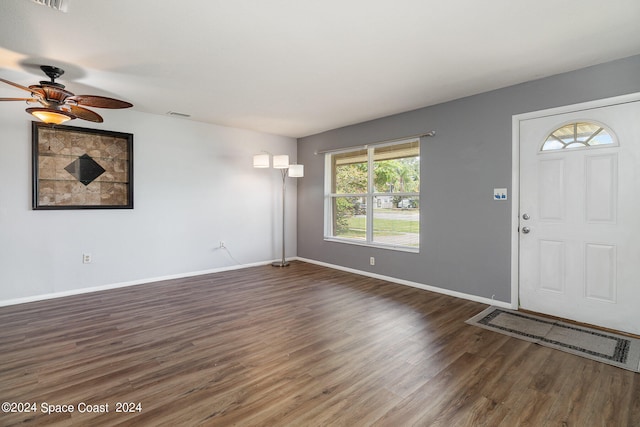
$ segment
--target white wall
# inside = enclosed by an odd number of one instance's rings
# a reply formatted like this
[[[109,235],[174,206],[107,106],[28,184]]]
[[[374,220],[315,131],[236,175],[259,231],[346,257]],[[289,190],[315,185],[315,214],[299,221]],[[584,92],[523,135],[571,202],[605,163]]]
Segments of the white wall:
[[[271,261],[280,257],[281,243],[281,176],[278,170],[252,168],[252,156],[263,150],[296,158],[296,141],[290,138],[142,113],[129,110],[99,110],[106,123],[98,124],[74,120],[71,125],[134,133],[134,210],[79,210],[31,211],[31,120],[20,103],[1,103],[0,108],[0,305],[100,287],[208,271],[241,265]],[[287,209],[287,257],[296,255],[296,180],[288,178]],[[82,253],[92,253],[92,264],[82,264]],[[217,248],[220,240],[225,240],[229,252]]]

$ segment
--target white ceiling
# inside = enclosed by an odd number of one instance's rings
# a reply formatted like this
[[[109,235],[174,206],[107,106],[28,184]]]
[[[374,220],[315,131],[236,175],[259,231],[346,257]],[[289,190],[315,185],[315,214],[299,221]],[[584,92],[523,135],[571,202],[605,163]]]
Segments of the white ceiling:
[[[36,65],[56,65],[67,71],[59,81],[74,93],[110,96],[132,102],[136,110],[158,114],[172,111],[189,114],[194,120],[295,137],[304,136],[620,58],[640,54],[640,0],[195,0],[68,0],[68,13],[58,12],[28,0],[0,0],[0,77],[28,86],[46,78]],[[18,89],[2,84],[0,97],[25,96]],[[7,102],[0,105],[0,111],[20,106]]]

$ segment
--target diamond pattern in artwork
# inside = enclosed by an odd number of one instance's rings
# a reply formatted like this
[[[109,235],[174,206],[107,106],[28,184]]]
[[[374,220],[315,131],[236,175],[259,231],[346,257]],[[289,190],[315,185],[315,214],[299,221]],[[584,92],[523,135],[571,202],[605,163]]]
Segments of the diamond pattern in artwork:
[[[65,167],[65,170],[75,177],[78,181],[87,186],[105,172],[105,169],[92,158],[88,155],[84,154]]]

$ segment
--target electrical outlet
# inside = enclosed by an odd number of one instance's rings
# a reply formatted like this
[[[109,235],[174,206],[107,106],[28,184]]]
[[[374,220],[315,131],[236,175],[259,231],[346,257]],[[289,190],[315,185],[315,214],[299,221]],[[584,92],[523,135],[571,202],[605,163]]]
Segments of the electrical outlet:
[[[375,265],[375,257],[370,257],[370,264],[371,266]]]
[[[92,261],[92,257],[90,253],[84,253],[83,256],[82,260],[83,264],[90,264]]]

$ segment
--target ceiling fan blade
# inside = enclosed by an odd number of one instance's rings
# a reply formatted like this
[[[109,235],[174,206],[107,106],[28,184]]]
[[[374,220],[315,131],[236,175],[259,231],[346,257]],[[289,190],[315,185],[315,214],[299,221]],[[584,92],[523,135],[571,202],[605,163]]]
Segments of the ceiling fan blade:
[[[103,118],[98,114],[92,111],[85,108],[73,105],[67,105],[62,109],[70,108],[70,113],[78,118],[89,121],[99,123],[103,122]]]
[[[68,98],[64,101],[72,101],[80,105],[92,107],[113,109],[128,108],[133,106],[132,104],[127,102],[107,97],[87,95],[76,95]]]
[[[37,102],[40,101],[36,98],[0,98],[0,101],[22,101],[33,102]]]
[[[33,90],[29,88],[13,82],[0,78],[0,82],[1,81],[8,84],[20,89],[24,90],[28,92],[33,92]]]

